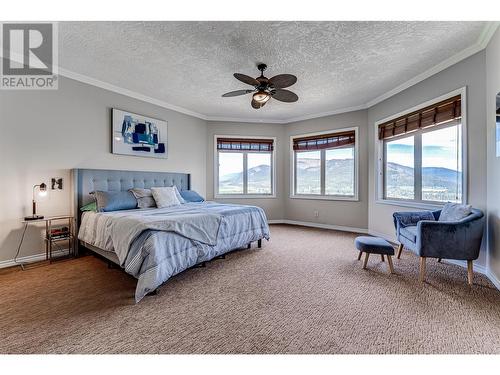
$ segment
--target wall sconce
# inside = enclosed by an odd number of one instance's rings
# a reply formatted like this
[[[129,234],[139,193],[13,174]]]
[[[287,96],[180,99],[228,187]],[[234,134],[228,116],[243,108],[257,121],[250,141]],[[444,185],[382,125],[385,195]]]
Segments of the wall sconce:
[[[41,184],[33,186],[32,205],[32,216],[28,216],[24,218],[27,221],[36,220],[40,220],[44,218],[44,216],[36,214],[36,208],[35,191],[38,186],[38,195],[42,197],[47,195],[47,186],[45,183],[41,183]]]

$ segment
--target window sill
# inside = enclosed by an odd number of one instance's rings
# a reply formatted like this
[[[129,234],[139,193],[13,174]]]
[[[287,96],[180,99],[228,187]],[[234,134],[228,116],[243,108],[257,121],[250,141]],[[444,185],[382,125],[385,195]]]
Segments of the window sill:
[[[411,202],[407,201],[389,200],[378,199],[375,203],[378,204],[397,206],[404,207],[415,208],[431,210],[441,209],[444,205],[444,203],[442,204],[434,203],[436,204],[429,203]]]
[[[226,195],[216,195],[215,194],[214,199],[272,199],[276,198],[276,195],[267,195],[251,194],[241,195],[233,194],[235,195],[228,194]]]
[[[359,201],[359,197],[352,197],[332,196],[324,196],[304,195],[290,195],[289,198],[292,199],[314,200],[318,200],[339,201]]]

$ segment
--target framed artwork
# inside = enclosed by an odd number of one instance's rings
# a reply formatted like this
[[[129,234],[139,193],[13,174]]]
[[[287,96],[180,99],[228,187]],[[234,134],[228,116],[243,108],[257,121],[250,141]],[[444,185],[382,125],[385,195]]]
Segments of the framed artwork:
[[[167,159],[167,122],[161,120],[112,108],[112,153],[117,154]]]
[[[496,157],[500,157],[500,94],[499,92],[496,96],[496,135],[495,139],[496,143]]]

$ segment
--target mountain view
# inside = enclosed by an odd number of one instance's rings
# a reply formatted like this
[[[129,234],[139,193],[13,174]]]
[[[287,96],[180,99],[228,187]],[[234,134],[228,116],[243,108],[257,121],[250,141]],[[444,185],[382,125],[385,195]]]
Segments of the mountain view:
[[[249,169],[248,170],[248,193],[253,194],[271,194],[271,169],[269,165],[260,165]],[[243,172],[233,173],[224,175],[219,178],[219,193],[224,194],[234,194],[243,193]]]
[[[462,173],[451,169],[436,167],[424,167],[422,170],[422,199],[433,201],[457,201],[457,194],[460,199],[461,191],[457,191],[457,181],[460,182],[462,177]],[[414,172],[413,168],[401,165],[390,161],[387,165],[388,172],[386,183],[386,189],[389,197],[403,199],[414,199]]]
[[[422,183],[423,199],[434,201],[456,201],[457,180],[461,181],[461,172],[445,168],[428,167],[423,169]],[[353,173],[354,167],[354,159],[334,159],[327,161],[326,170],[326,193],[333,195],[354,195]],[[413,168],[390,162],[388,166],[388,172],[386,184],[390,198],[413,199],[413,189],[414,173]],[[297,164],[297,192],[301,194],[320,194],[320,170],[316,159],[301,159]],[[248,170],[248,193],[271,194],[270,182],[271,170],[269,165],[259,165]],[[219,192],[223,194],[242,193],[243,179],[243,172],[228,174],[220,177],[219,184]]]

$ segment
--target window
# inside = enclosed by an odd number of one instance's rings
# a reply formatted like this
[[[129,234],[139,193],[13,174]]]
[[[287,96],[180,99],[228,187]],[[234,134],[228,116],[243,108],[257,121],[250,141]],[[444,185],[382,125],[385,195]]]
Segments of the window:
[[[411,136],[385,142],[385,153],[386,157],[385,176],[385,197],[389,199],[404,199],[413,200],[415,197],[415,188],[414,184],[415,180],[414,171],[414,136]]]
[[[382,199],[410,201],[418,203],[426,203],[463,202],[462,135],[461,102],[460,95],[445,100],[379,125],[379,137],[383,154],[381,175],[383,186]]]
[[[327,199],[357,199],[357,167],[356,163],[357,153],[356,139],[357,135],[357,128],[339,130],[291,137],[293,166],[292,175],[292,197]]]
[[[274,160],[274,139],[264,139],[221,137],[215,136],[216,146],[216,177],[215,182],[216,196],[274,196],[273,178],[274,174],[273,170]]]

